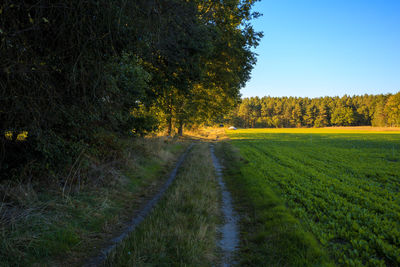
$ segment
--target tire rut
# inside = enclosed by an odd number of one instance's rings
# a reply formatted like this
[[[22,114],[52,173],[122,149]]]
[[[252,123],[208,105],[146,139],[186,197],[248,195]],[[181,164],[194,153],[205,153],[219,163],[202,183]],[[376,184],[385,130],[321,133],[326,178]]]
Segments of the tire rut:
[[[177,174],[178,170],[186,158],[187,155],[193,146],[193,142],[179,158],[177,163],[175,167],[171,172],[167,180],[156,194],[139,210],[125,229],[120,235],[114,238],[110,241],[109,245],[101,250],[100,254],[95,257],[90,259],[84,266],[89,267],[100,266],[106,259],[109,254],[116,248],[118,244],[122,242],[149,214],[158,202],[175,179]]]
[[[226,186],[223,180],[222,173],[222,166],[219,161],[214,152],[214,145],[210,145],[210,150],[215,171],[217,176],[217,180],[221,190],[222,198],[222,204],[221,209],[223,216],[224,223],[219,227],[219,231],[221,235],[218,245],[222,252],[221,266],[231,266],[236,264],[234,257],[236,252],[239,245],[239,231],[238,227],[239,217],[233,208],[232,199],[231,195]]]

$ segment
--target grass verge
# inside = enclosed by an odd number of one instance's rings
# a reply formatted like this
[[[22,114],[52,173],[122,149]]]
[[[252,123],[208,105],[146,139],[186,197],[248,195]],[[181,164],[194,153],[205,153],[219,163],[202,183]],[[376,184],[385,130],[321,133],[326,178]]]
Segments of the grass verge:
[[[208,145],[203,142],[194,146],[177,175],[176,179],[160,202],[142,224],[138,226],[135,230],[108,258],[105,266],[214,266],[217,260],[216,245],[216,236],[219,213],[219,193]]]
[[[124,156],[116,159],[111,163],[93,163],[86,171],[85,180],[78,184],[78,178],[72,177],[75,182],[66,187],[57,183],[52,184],[28,183],[0,183],[0,266],[81,266],[90,255],[96,255],[103,244],[121,230],[147,196],[152,195],[162,183],[174,161],[186,147],[186,143],[167,141],[161,138],[145,138],[123,142]]]
[[[274,193],[251,168],[246,168],[246,162],[240,158],[239,152],[226,142],[219,142],[216,147],[216,152],[225,167],[224,176],[225,181],[235,200],[236,208],[241,215],[240,226],[241,244],[238,255],[239,266],[333,266],[329,258],[312,235],[304,230],[298,220],[293,217],[285,206],[285,203],[279,198]]]

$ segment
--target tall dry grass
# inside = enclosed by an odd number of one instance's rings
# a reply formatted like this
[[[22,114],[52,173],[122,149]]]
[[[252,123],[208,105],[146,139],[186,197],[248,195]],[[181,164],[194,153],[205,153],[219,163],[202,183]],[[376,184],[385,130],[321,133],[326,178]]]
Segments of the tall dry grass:
[[[18,181],[3,181],[0,185],[0,266],[29,265],[40,264],[44,265],[60,263],[60,256],[64,255],[66,259],[71,258],[67,265],[79,265],[80,261],[90,253],[94,246],[98,246],[103,238],[108,238],[132,213],[136,206],[140,204],[140,196],[149,193],[149,188],[154,186],[165,177],[166,170],[171,166],[186,144],[177,140],[172,141],[163,137],[155,137],[132,140],[120,140],[120,152],[112,151],[113,155],[120,155],[111,157],[107,160],[100,160],[84,153],[64,176],[59,176],[52,179],[22,179]]]
[[[208,145],[199,142],[188,156],[174,183],[152,213],[130,236],[127,240],[123,242],[109,258],[106,263],[107,266],[210,266],[216,265],[217,260],[216,245],[217,227],[219,215],[219,194]]]

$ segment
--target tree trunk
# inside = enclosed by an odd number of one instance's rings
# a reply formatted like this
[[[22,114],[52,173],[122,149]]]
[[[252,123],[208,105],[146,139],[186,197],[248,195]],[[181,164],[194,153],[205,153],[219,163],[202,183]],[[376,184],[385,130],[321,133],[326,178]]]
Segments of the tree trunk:
[[[182,136],[183,134],[183,123],[180,122],[179,124],[178,131],[178,136]]]
[[[178,136],[182,136],[183,134],[184,120],[183,118],[179,118],[178,121]]]
[[[171,136],[172,130],[172,114],[169,114],[167,120],[167,124],[168,126],[167,131],[167,135],[170,136]]]

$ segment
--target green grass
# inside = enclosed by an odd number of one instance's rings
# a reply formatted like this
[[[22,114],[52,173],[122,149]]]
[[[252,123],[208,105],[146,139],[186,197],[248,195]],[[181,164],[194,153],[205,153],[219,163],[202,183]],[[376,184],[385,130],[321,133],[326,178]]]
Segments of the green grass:
[[[340,129],[258,129],[250,130],[227,131],[231,142],[240,151],[240,155],[246,163],[240,165],[240,174],[237,179],[245,187],[248,200],[254,207],[256,218],[265,213],[261,220],[268,224],[277,219],[270,214],[275,214],[275,206],[269,202],[281,204],[280,209],[287,211],[300,222],[302,230],[311,232],[322,248],[329,252],[331,257],[337,264],[345,266],[399,266],[400,259],[400,132],[374,132]],[[260,237],[261,242],[268,242],[269,238],[268,234]],[[283,237],[289,242],[293,237]],[[292,254],[302,251],[294,250]]]
[[[240,234],[241,242],[239,252],[237,258],[240,266],[332,266],[329,258],[312,235],[303,229],[302,225],[289,211],[285,206],[285,204],[265,182],[263,178],[257,174],[255,169],[248,168],[248,164],[230,144],[225,142],[222,142],[217,145],[217,154],[223,160],[223,164],[226,168],[224,172],[224,179],[233,195],[235,200],[235,208],[240,212]]]
[[[61,188],[51,185],[42,185],[46,190],[40,190],[41,185],[19,184],[4,189],[8,202],[14,202],[0,210],[0,266],[23,266],[42,265],[55,266],[59,265],[68,266],[81,266],[91,255],[99,253],[99,248],[112,237],[114,232],[127,221],[131,219],[132,213],[141,203],[140,199],[152,194],[156,187],[164,181],[170,168],[174,164],[174,160],[183,151],[187,144],[177,142],[169,143],[162,140],[145,138],[126,143],[126,157],[121,159],[117,166],[97,167],[101,170],[86,179],[97,182],[99,177],[103,177],[100,183],[93,185],[87,185],[78,192],[72,192],[62,198]]]
[[[106,262],[106,266],[215,266],[218,259],[216,249],[217,227],[219,215],[219,193],[212,164],[208,145],[203,143],[195,145],[178,172],[176,179],[152,212],[130,235],[125,241],[120,244]]]

